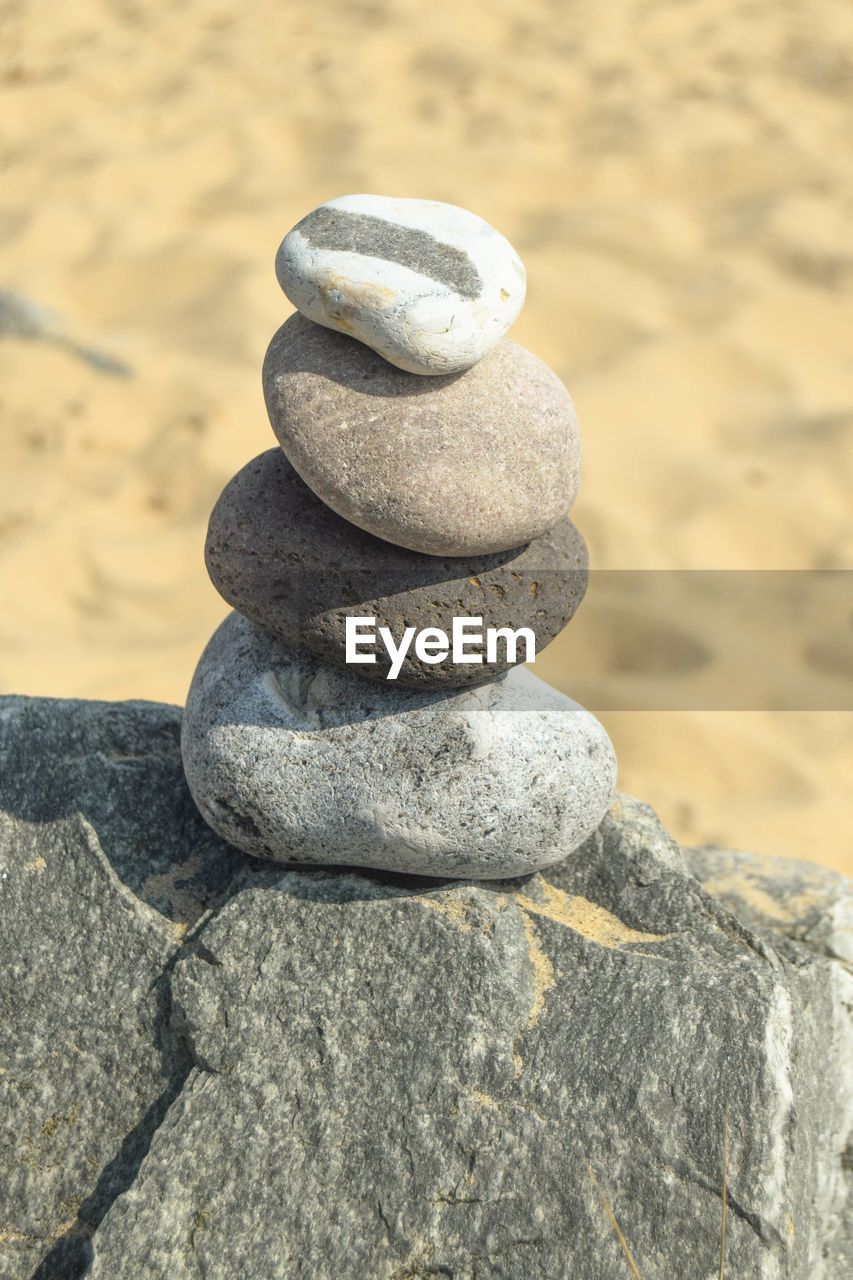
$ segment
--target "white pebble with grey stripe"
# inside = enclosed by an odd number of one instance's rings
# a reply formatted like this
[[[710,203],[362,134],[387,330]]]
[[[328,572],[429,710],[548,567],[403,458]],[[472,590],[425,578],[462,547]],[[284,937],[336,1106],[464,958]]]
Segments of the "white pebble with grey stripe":
[[[276,257],[276,275],[285,294],[305,317],[364,342],[394,365],[413,373],[436,375],[455,373],[470,368],[496,345],[520,313],[525,297],[526,275],[521,259],[506,239],[476,214],[450,204],[419,199],[402,199],[373,195],[350,195],[328,201],[302,219],[284,238]]]

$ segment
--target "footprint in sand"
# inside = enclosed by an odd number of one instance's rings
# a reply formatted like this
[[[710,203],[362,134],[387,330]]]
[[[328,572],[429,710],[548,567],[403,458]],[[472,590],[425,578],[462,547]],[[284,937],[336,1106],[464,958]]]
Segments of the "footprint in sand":
[[[713,660],[714,655],[707,645],[687,631],[669,623],[625,610],[597,607],[594,619],[589,619],[598,669],[610,674],[645,676],[681,676],[697,672]]]

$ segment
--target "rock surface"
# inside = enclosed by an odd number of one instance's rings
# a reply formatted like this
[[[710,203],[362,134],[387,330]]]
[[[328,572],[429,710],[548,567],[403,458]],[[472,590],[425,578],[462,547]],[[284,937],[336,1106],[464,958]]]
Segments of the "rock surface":
[[[815,1137],[821,1151],[808,1192],[813,1203],[824,1203],[829,1209],[820,1265],[816,1263],[814,1275],[833,1279],[853,1275],[853,884],[850,879],[827,868],[796,860],[704,846],[684,851],[688,867],[706,889],[748,927],[767,939],[781,957],[796,967],[803,966],[803,955],[828,961],[822,968],[827,983],[818,1017],[824,1017],[822,1037],[825,1051],[818,1088],[826,1089],[826,1109],[821,1133]]]
[[[828,957],[853,966],[853,900],[850,878],[810,862],[723,849],[711,845],[685,850],[690,869],[709,891],[752,928],[784,936]]]
[[[580,857],[516,882],[450,883],[375,873],[284,870],[251,862],[216,840],[201,823],[180,780],[176,707],[2,699],[0,937],[7,973],[25,951],[39,1000],[4,981],[3,1000],[19,1000],[17,1020],[4,1020],[3,1136],[0,1274],[7,1280],[78,1280],[90,1255],[89,1280],[278,1280],[282,1277],[485,1280],[597,1280],[629,1273],[586,1166],[609,1197],[643,1276],[703,1280],[717,1273],[724,1104],[729,1107],[727,1277],[844,1280],[851,1272],[845,1201],[850,1160],[851,977],[838,940],[853,909],[850,882],[815,868],[795,868],[714,850],[686,851],[687,861],[740,910],[748,896],[763,922],[741,921],[688,874],[684,858],[645,805],[619,796]]]
[[[306,484],[339,515],[380,538],[425,554],[460,556],[486,554],[520,546],[546,532],[570,510],[580,484],[581,437],[570,395],[554,373],[534,354],[506,339],[467,373],[427,380],[395,368],[363,345],[297,315],[291,317],[274,336],[264,359],[263,382],[268,415],[283,450]]]
[[[476,214],[443,202],[354,194],[334,199],[313,210],[286,235],[276,255],[276,274],[283,291],[300,312],[312,320],[364,342],[397,367],[419,375],[455,373],[473,366],[503,337],[522,309],[527,278],[521,260],[507,240]]]
[[[56,1280],[79,1275],[88,1255],[86,1242],[111,1202],[131,1183],[153,1133],[182,1087],[192,1063],[181,1041],[168,1034],[169,968],[191,927],[224,892],[247,859],[222,843],[200,819],[185,784],[179,754],[180,710],[151,703],[113,704],[0,697],[0,1024],[0,1276],[5,1280]]]
[[[302,481],[280,449],[273,449],[252,460],[227,484],[211,515],[205,550],[206,566],[215,587],[232,606],[272,634],[335,665],[344,665],[346,617],[375,617],[375,627],[388,627],[398,644],[407,628],[439,627],[450,635],[454,616],[481,617],[483,628],[530,628],[535,634],[537,654],[563,629],[578,607],[586,590],[588,560],[585,542],[568,518],[525,547],[482,557],[448,558],[421,555],[378,539],[337,516]],[[480,682],[509,668],[507,645],[502,641],[496,662],[477,664],[454,663],[450,657],[436,665],[420,660],[412,643],[395,680],[413,688],[454,687]],[[392,664],[383,645],[379,645],[375,664],[348,668],[353,673],[384,681]],[[467,651],[485,656],[485,644],[471,644]],[[517,662],[526,661],[526,646],[518,643]]]
[[[568,856],[601,821],[616,781],[616,762],[607,734],[591,714],[522,668],[471,690],[421,692],[367,681],[278,642],[235,612],[216,631],[199,661],[187,699],[182,735],[183,758],[190,788],[203,816],[220,835],[252,854],[277,861],[377,867],[414,874],[488,878],[525,874]]]

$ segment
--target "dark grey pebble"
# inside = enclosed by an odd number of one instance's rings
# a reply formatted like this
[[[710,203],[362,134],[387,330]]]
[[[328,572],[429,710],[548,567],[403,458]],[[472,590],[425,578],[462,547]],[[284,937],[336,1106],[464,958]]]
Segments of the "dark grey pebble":
[[[345,665],[345,620],[348,615],[376,617],[376,628],[387,626],[398,644],[406,627],[438,627],[451,635],[453,616],[482,617],[484,628],[529,628],[535,633],[537,654],[565,627],[584,597],[588,571],[588,554],[583,538],[568,517],[528,545],[508,551],[469,557],[439,557],[414,552],[379,539],[339,517],[310,490],[277,447],[253,459],[226,486],[211,515],[205,551],[207,568],[215,587],[231,605],[266,631],[335,665]],[[480,682],[509,669],[503,640],[498,643],[498,661],[480,664],[426,663],[416,658],[412,644],[398,676],[398,683],[417,688],[458,687]],[[391,664],[383,643],[376,646],[377,663],[350,666],[349,670],[369,678],[385,680]],[[520,642],[515,660],[525,661],[525,644]],[[473,644],[468,652],[485,654],[485,645]]]

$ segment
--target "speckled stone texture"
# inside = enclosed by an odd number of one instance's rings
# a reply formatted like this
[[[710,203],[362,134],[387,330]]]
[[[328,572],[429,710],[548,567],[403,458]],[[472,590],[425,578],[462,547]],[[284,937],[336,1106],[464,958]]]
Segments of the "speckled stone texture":
[[[799,1211],[801,1221],[807,1201],[827,1205],[825,1237],[820,1244],[820,1230],[812,1229],[802,1255],[812,1259],[798,1270],[792,1265],[790,1275],[841,1280],[853,1275],[853,883],[847,876],[808,862],[709,846],[683,850],[687,867],[709,893],[768,944],[783,963],[799,970],[809,983],[820,974],[825,985],[816,1010],[810,1011],[817,1026],[823,1024],[815,1049],[822,1057],[814,1077],[815,1097],[826,1099],[826,1108],[813,1159],[813,1169]],[[791,1070],[792,1106],[796,1106],[798,1069]],[[788,1052],[796,1053],[797,1025],[793,1019]],[[791,1214],[795,1231],[798,1213]]]
[[[378,539],[337,516],[304,483],[278,447],[252,460],[226,486],[211,515],[205,550],[206,566],[215,587],[232,606],[271,633],[335,665],[345,665],[345,618],[375,616],[377,627],[388,626],[398,644],[406,627],[438,627],[450,634],[454,616],[482,617],[484,627],[531,628],[535,634],[537,655],[567,624],[583,598],[588,576],[588,553],[583,539],[568,518],[525,547],[484,557],[446,558],[421,555]],[[429,664],[418,659],[411,643],[396,683],[416,688],[458,687],[491,678],[509,667],[506,644],[501,641],[498,662]],[[351,673],[385,681],[391,665],[384,645],[375,647],[376,663],[348,667]],[[485,644],[470,644],[467,651],[485,656]],[[526,647],[522,641],[516,651],[517,662],[525,661]]]
[[[442,202],[371,195],[354,195],[335,198],[309,213],[285,237],[276,256],[276,273],[282,289],[294,305],[308,318],[366,343],[394,365],[420,375],[446,374],[470,368],[504,336],[523,306],[527,278],[521,260],[508,241],[480,217],[464,209]]]
[[[89,1238],[112,1202],[132,1183],[155,1129],[182,1088],[193,1062],[182,1040],[168,1033],[170,967],[199,917],[222,898],[247,858],[221,842],[200,818],[187,789],[179,755],[180,709],[151,703],[111,703],[0,697],[0,1222],[0,1277],[4,1280],[77,1280],[86,1264]]]
[[[181,740],[188,783],[203,816],[221,836],[250,853],[278,861],[366,866],[417,874],[487,878],[525,874],[568,856],[601,820],[615,783],[616,762],[608,737],[594,716],[522,668],[472,690],[425,692],[370,682],[276,641],[235,612],[218,628],[199,661],[187,699]]]
[[[718,1273],[724,1104],[729,1108],[727,1277],[848,1280],[853,1266],[850,1170],[853,981],[848,963],[853,885],[821,868],[711,849],[679,851],[646,806],[621,795],[575,859],[517,881],[451,882],[345,870],[284,870],[247,859],[215,838],[197,814],[181,778],[178,707],[0,698],[0,997],[4,1033],[0,1041],[0,1275],[5,1280],[81,1280],[129,1280],[340,1279],[591,1280],[627,1275],[627,1265],[590,1180],[585,1160],[609,1197],[643,1276],[703,1280]]]
[[[839,1074],[850,1061],[849,973],[801,945],[777,947],[744,927],[691,877],[650,811],[626,798],[617,803],[578,859],[524,880],[493,884],[406,882],[379,874],[260,872],[203,928],[203,949],[178,960],[172,981],[173,1023],[184,1035],[197,1065],[157,1133],[134,1186],[113,1207],[96,1235],[90,1280],[136,1279],[279,1280],[281,1276],[483,1280],[599,1280],[628,1274],[627,1264],[590,1178],[591,1169],[611,1202],[642,1275],[704,1280],[718,1273],[725,1105],[728,1109],[726,1276],[840,1280],[836,1210],[843,1206],[842,1157],[835,1139],[851,1125],[849,1099],[837,1093]]]
[[[279,329],[268,348],[263,369],[264,393],[272,427],[288,458],[309,487],[339,515],[380,538],[426,554],[458,556],[484,554],[516,547],[545,533],[569,511],[579,487],[581,459],[580,433],[570,395],[555,374],[531,352],[506,338],[467,373],[428,380],[395,368],[366,346],[295,314]]]

